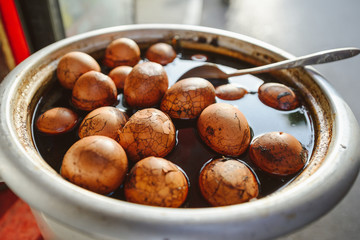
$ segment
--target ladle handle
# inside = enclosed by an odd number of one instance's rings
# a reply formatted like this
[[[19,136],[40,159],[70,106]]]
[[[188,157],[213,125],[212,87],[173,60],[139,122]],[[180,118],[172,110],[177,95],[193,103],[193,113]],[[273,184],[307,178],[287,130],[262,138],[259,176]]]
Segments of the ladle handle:
[[[288,69],[297,67],[309,65],[313,65],[327,63],[344,59],[352,57],[357,55],[360,53],[360,49],[356,48],[338,48],[340,49],[335,49],[323,51],[303,56],[292,59],[282,61],[257,67],[241,70],[239,70],[233,73],[229,74],[229,77],[241,75],[250,73],[253,74],[267,72],[274,70]]]

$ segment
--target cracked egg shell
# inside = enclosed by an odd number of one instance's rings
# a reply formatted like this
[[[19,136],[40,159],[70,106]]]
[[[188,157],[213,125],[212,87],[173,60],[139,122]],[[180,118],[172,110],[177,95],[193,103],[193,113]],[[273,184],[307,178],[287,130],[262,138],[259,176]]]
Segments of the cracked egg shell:
[[[183,204],[186,199],[188,192],[188,183],[187,178],[177,165],[165,159],[156,157],[148,157],[137,162],[131,170],[125,182],[124,189],[126,200],[130,202],[148,205],[174,208],[179,207]]]
[[[203,110],[204,109],[211,104],[215,103],[215,90],[212,84],[208,81],[202,78],[193,77],[191,78],[184,79],[177,82],[167,90],[162,100],[160,105],[160,109],[166,113],[172,118],[181,119],[192,119],[198,117]]]
[[[240,110],[234,106],[226,103],[215,103],[205,108],[200,115],[197,122],[197,126],[198,132],[202,140],[213,150],[221,154],[232,156],[238,156],[245,152],[249,145],[251,137],[250,130],[247,120]]]
[[[170,153],[175,145],[176,139],[176,132],[174,124],[168,116],[160,110],[153,108],[149,108],[140,110],[131,116],[128,121],[119,133],[119,143],[125,150],[129,159],[136,162],[143,158],[150,156],[163,157]]]
[[[82,52],[74,51],[66,54],[61,58],[58,64],[57,69],[57,76],[59,81],[62,86],[68,89],[72,89],[77,79],[83,74],[89,71],[95,71],[100,72],[100,67],[96,60],[91,56]]]
[[[158,63],[162,65],[167,65],[167,64],[172,62],[176,57],[176,53],[172,46],[166,43],[163,43],[159,42],[161,43],[156,43],[150,46],[150,47],[146,52],[146,58],[150,61]]]
[[[305,165],[307,157],[307,152],[302,146],[300,142],[293,136],[287,133],[281,132],[270,132],[262,135],[254,139],[251,144],[249,150],[251,160],[260,168],[265,171],[272,174],[279,175],[284,175],[282,176],[293,174],[297,172],[302,169]]]
[[[48,110],[39,116],[36,122],[36,126],[39,131],[43,133],[51,135],[55,135],[65,133],[73,129],[77,123],[78,121],[78,116],[75,112],[70,109],[61,107],[57,107]]]
[[[80,125],[78,131],[78,137],[82,138],[93,135],[98,135],[107,136],[116,140],[117,140],[118,136],[118,130],[121,130],[127,121],[128,119],[126,113],[115,107],[109,106],[104,106],[106,107],[101,107],[94,110],[87,114]]]
[[[114,140],[108,137],[102,136],[90,136],[81,139],[73,144],[66,153],[63,159],[61,170],[62,177],[79,186],[94,192],[105,195],[110,193],[117,189],[122,183],[128,170],[128,162],[126,154],[122,147]]]
[[[117,100],[117,90],[115,84],[110,77],[102,73],[94,71],[89,71],[81,76],[76,82],[72,91],[72,102],[75,107],[82,110],[89,111],[93,110],[99,107],[113,105]]]
[[[134,40],[127,38],[120,38],[112,41],[107,47],[105,51],[105,56],[103,61],[104,65],[110,68],[114,68],[118,66],[131,66],[131,67],[137,64],[140,60],[140,49],[136,42]]]
[[[153,62],[144,62],[136,65],[132,70],[127,77],[125,81],[124,90],[124,95],[126,103],[131,107],[140,108],[152,107],[160,103],[163,96],[167,90],[169,84],[167,75],[165,70],[163,66],[157,63]]]
[[[213,206],[223,206],[237,204],[245,202],[257,197],[259,192],[259,185],[256,177],[252,171],[243,163],[234,159],[220,158],[211,161],[204,166],[200,173],[199,180],[199,186],[202,194],[207,201]]]
[[[258,90],[258,96],[261,102],[270,107],[280,110],[289,111],[287,110],[292,110],[296,108],[300,105],[298,100],[295,94],[290,88],[283,84],[279,83],[275,83],[271,82],[272,83],[265,83],[260,86]]]

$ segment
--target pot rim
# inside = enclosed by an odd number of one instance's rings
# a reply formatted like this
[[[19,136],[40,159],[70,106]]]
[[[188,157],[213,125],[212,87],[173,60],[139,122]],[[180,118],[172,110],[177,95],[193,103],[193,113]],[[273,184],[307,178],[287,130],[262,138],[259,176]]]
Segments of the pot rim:
[[[120,33],[124,31],[140,31],[144,29],[151,29],[155,31],[189,31],[215,34],[238,39],[247,43],[257,45],[271,52],[275,52],[284,58],[292,58],[293,55],[264,42],[243,35],[222,30],[205,27],[173,24],[139,24],[101,29],[67,38],[48,46],[32,55],[15,68],[4,80],[1,85],[1,119],[0,130],[2,143],[0,154],[1,159],[0,174],[12,190],[34,208],[39,210],[59,221],[83,230],[85,226],[82,221],[89,222],[96,226],[98,217],[106,219],[101,226],[93,227],[99,231],[106,232],[106,229],[115,227],[110,223],[125,220],[133,223],[153,226],[158,224],[170,226],[174,226],[180,223],[186,226],[191,226],[211,224],[216,225],[259,221],[255,225],[276,219],[281,218],[279,222],[291,221],[291,216],[299,214],[299,209],[304,211],[318,205],[322,212],[316,215],[303,213],[310,222],[321,216],[339,201],[349,189],[359,171],[359,128],[357,122],[348,106],[322,76],[310,67],[304,69],[320,87],[327,98],[333,114],[333,127],[329,150],[326,155],[326,159],[316,171],[294,187],[251,202],[224,207],[180,209],[146,206],[118,200],[96,194],[69,183],[58,174],[47,166],[31,156],[19,140],[11,117],[13,97],[24,73],[30,70],[33,63],[70,44],[101,35]],[[321,202],[333,194],[337,196],[329,200],[329,207],[321,207]],[[287,232],[306,223],[304,222],[290,227]],[[76,218],[68,219],[69,214],[77,214]],[[337,193],[332,189],[338,189],[341,185],[345,186]],[[24,182],[29,187],[24,190]]]

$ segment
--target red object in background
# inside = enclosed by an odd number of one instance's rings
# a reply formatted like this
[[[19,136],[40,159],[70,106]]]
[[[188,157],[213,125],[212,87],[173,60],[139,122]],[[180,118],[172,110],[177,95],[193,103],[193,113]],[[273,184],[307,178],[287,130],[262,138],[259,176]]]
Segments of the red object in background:
[[[43,238],[36,223],[35,219],[28,205],[20,199],[9,189],[5,188],[6,189],[0,190],[0,240],[43,240]],[[5,186],[1,185],[2,189]]]
[[[8,39],[13,55],[16,64],[18,64],[30,55],[30,51],[25,36],[21,23],[14,1],[15,0],[0,0],[0,11],[2,20]]]
[[[0,240],[43,240],[35,219],[28,205],[15,195],[11,190],[6,187],[4,183],[0,183]],[[30,52],[21,23],[14,1],[15,0],[0,0],[0,9],[2,24],[3,24],[15,63],[18,64],[30,55]]]

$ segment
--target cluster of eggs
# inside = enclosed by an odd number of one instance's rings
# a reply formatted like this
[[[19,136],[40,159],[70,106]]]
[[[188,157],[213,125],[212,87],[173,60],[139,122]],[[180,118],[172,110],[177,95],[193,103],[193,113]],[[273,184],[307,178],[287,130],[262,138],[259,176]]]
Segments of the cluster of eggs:
[[[81,52],[69,52],[60,59],[57,69],[57,78],[62,86],[72,91],[71,101],[74,107],[88,113],[79,125],[78,130],[79,140],[73,144],[64,156],[61,168],[61,175],[72,183],[97,193],[107,195],[123,185],[126,201],[154,206],[179,207],[185,202],[188,193],[189,183],[185,173],[176,165],[164,158],[174,149],[176,141],[176,130],[172,119],[196,119],[198,133],[203,142],[214,151],[226,157],[215,159],[210,162],[201,170],[198,183],[203,196],[213,206],[229,205],[245,202],[257,197],[259,190],[259,183],[254,173],[248,166],[234,158],[249,149],[251,159],[261,169],[274,175],[287,175],[296,173],[304,167],[306,160],[306,152],[299,141],[289,134],[281,132],[269,132],[252,140],[247,119],[238,108],[227,103],[216,103],[215,96],[224,99],[238,99],[246,94],[246,90],[229,85],[223,85],[216,88],[206,79],[194,77],[181,80],[170,86],[164,66],[176,59],[176,53],[170,44],[162,43],[155,43],[146,50],[146,61],[140,61],[140,50],[136,42],[127,38],[113,40],[106,48],[103,64],[112,70],[107,75],[102,73],[98,62],[88,54]],[[74,129],[78,124],[79,118],[75,112],[68,108],[56,107],[45,112],[37,119],[36,128],[46,134],[61,134]],[[285,85],[277,83],[265,83],[259,89],[259,97],[262,102],[271,107],[281,110],[290,110],[298,107],[299,103],[293,91]],[[129,118],[122,110],[114,107],[117,100],[118,90],[122,91],[127,106],[137,111]],[[128,171],[129,160],[136,164]]]

